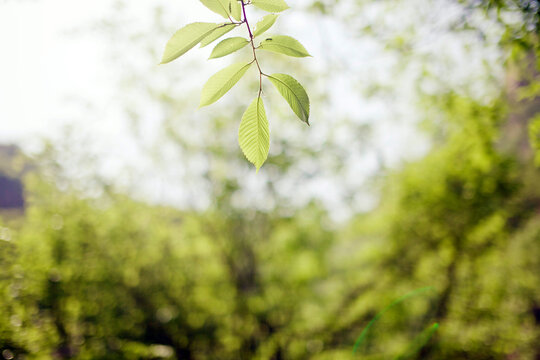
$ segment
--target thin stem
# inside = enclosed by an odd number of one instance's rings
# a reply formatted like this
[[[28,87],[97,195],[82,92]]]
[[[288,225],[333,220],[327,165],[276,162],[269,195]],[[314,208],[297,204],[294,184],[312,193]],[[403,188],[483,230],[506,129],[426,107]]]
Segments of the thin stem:
[[[245,22],[250,38],[250,43],[252,48],[253,54],[253,61],[251,62],[255,62],[259,71],[259,98],[262,92],[262,76],[265,75],[261,69],[260,65],[257,58],[256,52],[256,48],[254,44],[254,37],[249,24],[246,13],[245,8],[245,4],[243,0],[241,0],[243,14],[244,18],[243,22]]]
[[[222,28],[226,26],[232,25],[239,26],[243,24],[245,22],[243,21],[239,22],[234,22],[224,23],[218,26],[217,29]]]
[[[251,31],[249,23],[247,18],[245,9],[245,5],[243,1],[241,1],[242,7],[244,18],[244,20],[247,26],[248,31],[250,36],[250,39],[253,40],[253,35]]]

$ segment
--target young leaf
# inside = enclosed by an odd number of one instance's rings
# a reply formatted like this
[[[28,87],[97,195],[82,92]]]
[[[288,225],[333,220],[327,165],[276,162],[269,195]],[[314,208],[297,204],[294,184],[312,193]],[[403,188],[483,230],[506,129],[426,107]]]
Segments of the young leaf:
[[[311,56],[307,51],[302,44],[295,39],[289,36],[282,35],[278,35],[267,39],[261,42],[260,48],[265,50],[283,54],[295,57],[304,57]]]
[[[270,12],[280,12],[288,9],[289,7],[287,3],[283,0],[252,0],[252,4],[262,10]]]
[[[309,117],[310,105],[308,96],[305,90],[300,83],[290,76],[289,75],[276,73],[268,77],[269,79],[289,104],[291,108],[301,121],[306,122],[309,126]]]
[[[202,4],[208,8],[210,10],[224,17],[225,18],[229,18],[229,16],[231,12],[231,10],[229,10],[229,0],[200,0]]]
[[[265,16],[257,23],[256,28],[253,34],[254,37],[258,36],[262,34],[273,26],[277,19],[279,15],[274,14],[270,14]]]
[[[240,79],[250,67],[251,63],[246,64],[244,63],[236,63],[219,71],[210,78],[203,87],[200,104],[201,107],[209,105],[217,101],[231,89]]]
[[[229,0],[229,6],[231,15],[235,20],[239,21],[243,20],[241,18],[241,5],[239,1],[237,0]]]
[[[210,59],[223,57],[241,49],[249,43],[249,41],[242,37],[233,37],[224,40],[217,44],[213,50],[209,58]]]
[[[259,96],[248,107],[242,118],[239,130],[239,144],[244,154],[249,161],[254,164],[257,170],[258,171],[267,158],[269,150],[269,127],[262,98]]]
[[[200,46],[201,48],[206,46],[234,29],[236,26],[235,24],[225,23],[227,24],[222,24],[202,40]]]
[[[189,24],[177,31],[170,39],[167,43],[165,49],[161,62],[163,64],[170,62],[174,60],[188,51],[217,28],[219,27],[219,24],[198,22],[196,23]]]

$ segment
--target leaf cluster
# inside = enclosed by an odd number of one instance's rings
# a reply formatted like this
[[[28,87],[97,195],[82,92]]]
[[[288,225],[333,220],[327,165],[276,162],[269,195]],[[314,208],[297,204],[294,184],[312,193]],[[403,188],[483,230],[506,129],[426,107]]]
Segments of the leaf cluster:
[[[248,62],[239,62],[222,69],[210,78],[203,87],[200,104],[200,108],[212,104],[221,98],[237,84],[254,63],[259,71],[259,90],[257,96],[248,107],[242,118],[238,136],[239,144],[246,158],[253,163],[258,171],[267,159],[270,145],[269,126],[262,97],[263,87],[263,78],[268,78],[287,102],[292,110],[301,121],[309,125],[309,116],[310,102],[306,91],[302,85],[290,75],[278,73],[269,75],[262,71],[257,53],[260,49],[293,57],[306,57],[311,56],[299,41],[289,36],[283,35],[268,36],[256,44],[255,39],[264,34],[274,25],[280,13],[290,8],[284,0],[200,0],[211,11],[229,20],[223,23],[196,22],[187,25],[177,31],[167,43],[160,64],[166,64],[178,58],[197,45],[204,47],[219,39],[237,27],[245,25],[249,37],[230,37],[219,42],[212,51],[209,59],[221,58],[234,53],[251,44],[253,58]],[[251,5],[269,13],[260,20],[252,32],[246,13],[246,7]]]

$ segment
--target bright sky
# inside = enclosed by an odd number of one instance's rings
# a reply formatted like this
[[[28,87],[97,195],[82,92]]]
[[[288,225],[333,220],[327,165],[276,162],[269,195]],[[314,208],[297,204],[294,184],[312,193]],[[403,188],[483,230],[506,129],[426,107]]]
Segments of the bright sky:
[[[103,36],[91,26],[100,20],[107,19],[116,1],[110,0],[96,0],[89,2],[66,0],[0,0],[0,43],[2,47],[0,59],[0,142],[17,142],[32,151],[40,143],[42,138],[61,139],[63,126],[70,125],[79,134],[89,134],[98,153],[107,153],[101,164],[111,176],[117,176],[123,168],[141,164],[140,150],[130,136],[129,125],[121,107],[116,100],[118,93],[118,69],[111,66],[111,43],[103,43]],[[350,36],[350,31],[336,22],[314,22],[310,17],[294,11],[303,1],[290,2],[293,7],[280,23],[288,33],[300,39],[315,57],[308,61],[312,70],[325,72],[330,66],[337,67],[335,79],[325,85],[332,99],[332,107],[326,113],[374,121],[375,127],[373,142],[389,160],[425,152],[425,142],[409,139],[415,134],[410,122],[416,111],[411,103],[414,79],[396,79],[389,70],[396,64],[383,53],[384,45],[367,38],[361,41]],[[455,71],[443,73],[443,81],[454,82],[457,89],[463,81],[481,85],[481,81],[467,81],[475,76],[482,76],[483,61],[496,64],[499,56],[494,49],[475,48],[475,42],[471,40],[473,50],[469,58],[459,52],[467,39],[453,38],[435,31],[444,21],[456,16],[456,6],[450,1],[435,1],[428,11],[434,19],[432,24],[421,24],[419,31],[426,31],[414,51],[443,59],[452,56],[456,57]],[[164,17],[168,25],[199,21],[218,21],[197,0],[187,1],[156,0],[151,2],[127,2],[126,17],[142,29],[150,27],[151,7],[165,3],[170,10]],[[383,8],[387,2],[373,2],[363,20],[378,12],[385,13],[386,28],[397,31],[415,23],[417,10],[424,0],[410,0],[398,3],[401,7],[394,12]],[[401,90],[400,96],[390,102],[364,102],[359,90],[379,82],[388,83]],[[363,173],[364,179],[375,167],[375,153],[352,160],[350,181],[358,181],[358,172]],[[147,77],[166,77],[167,72],[177,71],[194,59],[204,60],[204,53],[183,59],[184,64],[165,67],[154,73],[154,65],[142,64],[141,72],[147,73]],[[330,119],[315,118],[309,137],[322,139],[329,130],[323,123]],[[320,179],[304,186],[313,193],[320,193],[321,186],[336,188],[331,179]],[[156,130],[155,109],[144,109],[147,123],[147,136]],[[129,55],[129,50],[119,60],[138,66],[137,60]],[[351,135],[346,128],[332,129],[345,139]],[[218,62],[207,65],[209,74],[224,64]],[[329,202],[335,201],[333,192],[323,192]],[[159,48],[166,39],[150,39]],[[472,89],[471,93],[482,93],[482,89]],[[392,119],[397,112],[403,119]],[[185,74],[200,78],[203,74]],[[126,50],[120,47],[126,44],[119,44],[119,53]],[[399,19],[391,14],[399,14]]]
[[[42,135],[53,136],[61,124],[69,121],[72,109],[68,104],[76,95],[82,98],[99,96],[96,88],[103,88],[104,72],[99,59],[99,45],[91,39],[65,36],[89,19],[101,17],[107,8],[107,1],[99,0],[88,2],[61,0],[37,1],[5,1],[0,4],[0,43],[2,43],[2,55],[0,59],[0,117],[1,125],[0,140],[7,141],[20,140]]]
[[[0,0],[0,42],[2,46],[0,61],[0,142],[20,141],[26,144],[42,136],[55,138],[60,130],[65,124],[78,125],[81,120],[81,110],[86,106],[98,108],[105,113],[110,112],[112,116],[118,115],[109,100],[116,89],[114,70],[110,66],[110,60],[106,52],[109,45],[101,43],[103,38],[91,28],[92,24],[109,16],[114,0],[96,0],[89,2],[66,0]],[[94,129],[101,128],[103,132],[117,134],[125,129],[117,122],[93,119],[98,123],[90,127]],[[142,14],[152,5],[141,2],[139,6],[133,6]],[[202,6],[195,4],[189,13],[200,11]]]

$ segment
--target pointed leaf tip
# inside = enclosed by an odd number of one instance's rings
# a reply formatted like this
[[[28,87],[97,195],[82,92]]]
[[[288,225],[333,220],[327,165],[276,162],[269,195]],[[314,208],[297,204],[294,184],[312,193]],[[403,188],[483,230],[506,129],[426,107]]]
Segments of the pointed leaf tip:
[[[305,122],[309,127],[310,103],[309,98],[306,91],[300,83],[292,77],[286,74],[275,73],[267,77],[274,85],[281,95],[286,100],[293,111],[301,121]]]
[[[249,106],[242,117],[238,137],[240,146],[246,158],[255,165],[257,173],[268,157],[269,147],[269,126],[262,98],[257,96]]]
[[[217,28],[219,27],[219,24],[198,22],[189,24],[178,30],[169,40],[166,45],[160,64],[165,64],[174,60],[187,52]]]
[[[217,28],[206,36],[206,37],[202,39],[200,43],[200,47],[202,48],[208,45],[221,37],[234,29],[236,26],[235,24],[225,23],[223,24],[222,24]]]
[[[242,77],[249,68],[252,63],[235,63],[219,71],[210,78],[203,87],[200,104],[199,108],[205,106],[209,105],[217,101],[229,91]]]
[[[257,23],[253,36],[256,37],[262,34],[272,27],[276,21],[279,16],[280,15],[274,14],[270,14],[265,16]]]
[[[260,47],[261,49],[295,57],[309,57],[311,56],[307,51],[303,45],[297,40],[289,36],[281,35],[275,35],[277,36],[270,37],[261,42]]]
[[[209,59],[219,58],[228,55],[241,49],[247,45],[249,41],[242,37],[233,37],[224,40],[217,44],[210,55]]]

